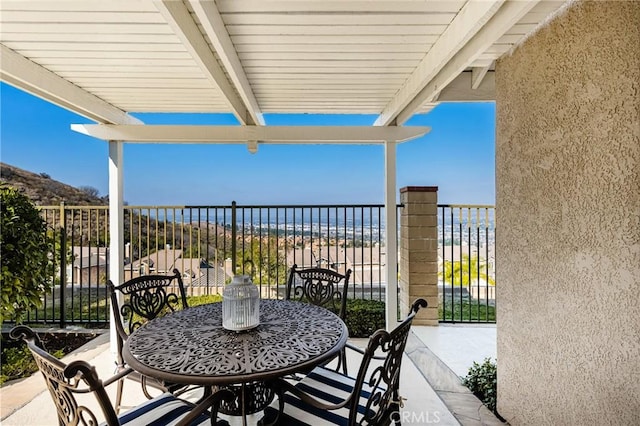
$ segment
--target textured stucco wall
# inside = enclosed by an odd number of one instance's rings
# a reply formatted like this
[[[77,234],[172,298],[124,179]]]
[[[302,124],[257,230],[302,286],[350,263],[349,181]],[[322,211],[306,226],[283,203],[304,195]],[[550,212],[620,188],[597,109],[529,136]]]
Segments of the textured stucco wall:
[[[497,130],[496,141],[496,270],[498,282],[498,411],[513,425],[603,425],[640,425],[640,1],[612,1],[574,3],[496,65]]]

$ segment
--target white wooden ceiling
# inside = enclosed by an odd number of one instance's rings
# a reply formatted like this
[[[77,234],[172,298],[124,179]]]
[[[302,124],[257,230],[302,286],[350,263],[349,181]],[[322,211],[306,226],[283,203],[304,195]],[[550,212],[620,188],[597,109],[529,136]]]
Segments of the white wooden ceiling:
[[[103,123],[128,124],[138,122],[126,114],[130,112],[233,112],[242,124],[264,124],[262,113],[358,113],[379,114],[377,125],[402,124],[416,112],[427,111],[440,101],[488,100],[493,98],[493,63],[562,6],[566,1],[488,0],[309,0],[171,0],[163,1],[141,0],[0,0],[0,76],[2,80]]]

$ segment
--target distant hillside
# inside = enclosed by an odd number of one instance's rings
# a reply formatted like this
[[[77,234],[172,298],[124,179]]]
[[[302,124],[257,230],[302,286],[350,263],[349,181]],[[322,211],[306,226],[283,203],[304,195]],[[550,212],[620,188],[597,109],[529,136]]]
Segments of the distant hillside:
[[[63,201],[68,205],[105,205],[109,203],[107,197],[101,197],[93,195],[90,190],[83,190],[57,181],[52,179],[46,174],[36,174],[4,163],[0,163],[0,184],[6,184],[23,191],[36,205],[41,206],[59,205]]]

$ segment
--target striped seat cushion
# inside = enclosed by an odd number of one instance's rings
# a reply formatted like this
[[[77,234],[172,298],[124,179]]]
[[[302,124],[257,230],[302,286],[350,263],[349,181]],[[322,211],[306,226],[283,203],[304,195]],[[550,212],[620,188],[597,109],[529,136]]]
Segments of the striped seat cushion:
[[[335,404],[344,401],[352,391],[355,385],[355,379],[323,367],[317,367],[295,386],[325,404]],[[349,408],[345,407],[337,410],[322,410],[305,403],[295,396],[288,393],[285,396],[285,405],[284,410],[279,420],[279,424],[288,425],[348,425]],[[365,413],[366,405],[370,392],[363,390],[361,392],[358,410],[359,418]],[[267,418],[272,419],[277,415],[278,403],[277,398],[266,411]]]
[[[121,425],[132,426],[136,425],[155,426],[161,426],[174,425],[189,413],[193,406],[169,393],[164,393],[120,415],[119,418]],[[202,413],[192,425],[210,425],[210,418],[207,413]]]

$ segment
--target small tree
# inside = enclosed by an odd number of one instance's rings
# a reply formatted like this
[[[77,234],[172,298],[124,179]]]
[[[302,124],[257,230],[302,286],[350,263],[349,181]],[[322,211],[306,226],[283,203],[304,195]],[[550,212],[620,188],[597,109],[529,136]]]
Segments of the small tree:
[[[51,289],[51,283],[47,277],[49,248],[46,237],[46,223],[35,206],[25,195],[10,187],[2,186],[0,190],[0,250],[2,255],[1,262],[0,301],[0,324],[5,320],[14,320],[18,322],[22,322],[27,311],[41,305],[41,297]]]
[[[454,283],[467,287],[471,283],[477,282],[480,279],[484,280],[490,285],[495,285],[495,280],[485,272],[487,264],[479,260],[477,256],[470,257],[463,253],[461,261],[444,261],[444,271],[440,271],[438,275],[446,283]]]
[[[94,187],[90,186],[80,186],[79,189],[80,190],[84,193],[92,197],[99,197],[99,190]]]

